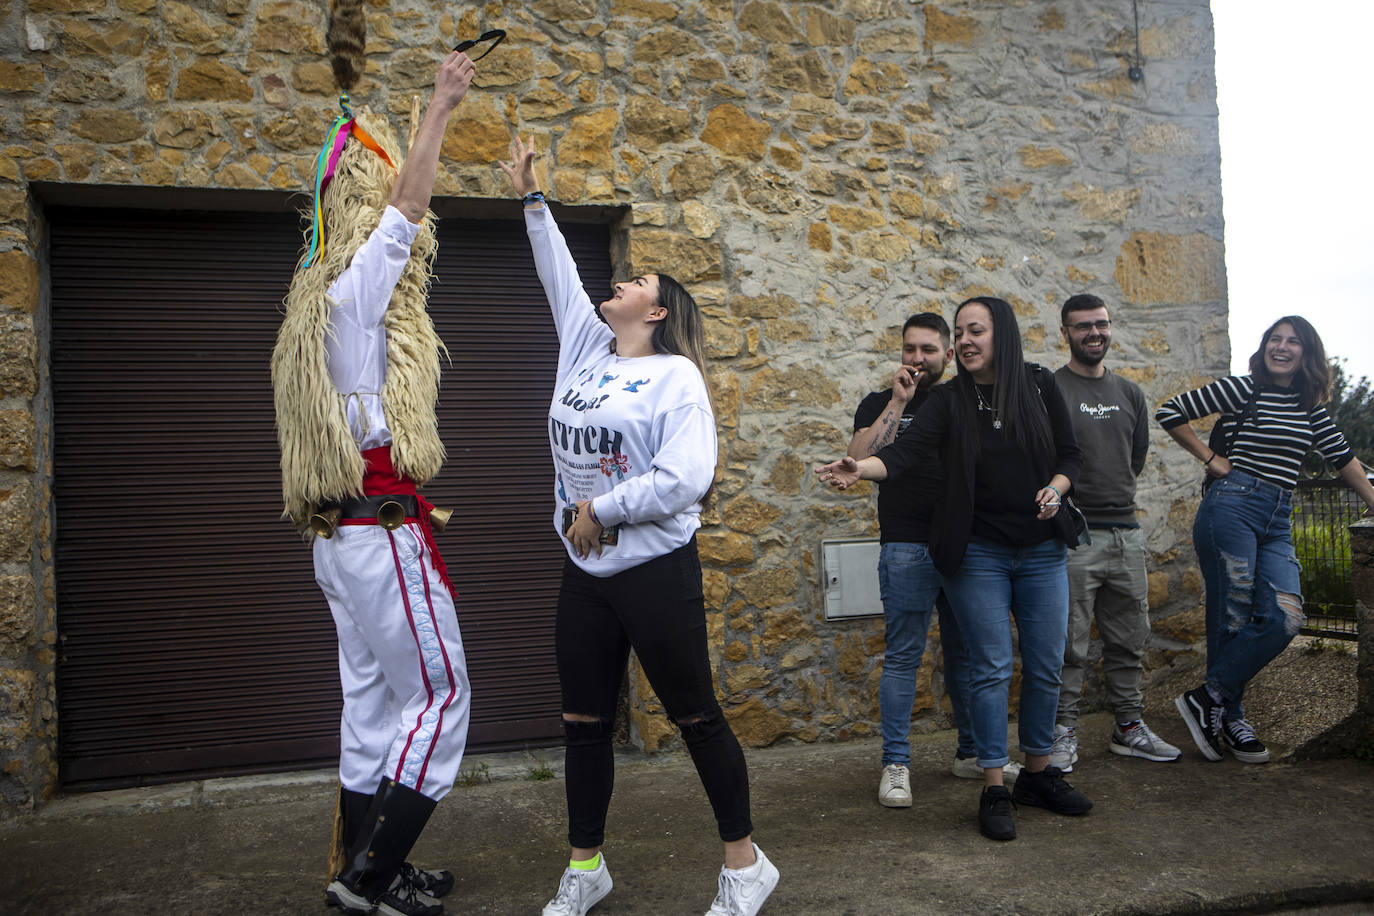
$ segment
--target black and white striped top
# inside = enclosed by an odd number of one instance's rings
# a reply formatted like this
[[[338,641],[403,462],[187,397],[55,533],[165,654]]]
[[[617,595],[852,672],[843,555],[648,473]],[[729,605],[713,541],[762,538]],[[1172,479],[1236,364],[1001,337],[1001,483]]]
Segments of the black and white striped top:
[[[1227,457],[1237,467],[1260,478],[1288,489],[1293,489],[1303,459],[1309,450],[1316,449],[1338,470],[1355,457],[1342,433],[1334,426],[1324,406],[1316,406],[1309,412],[1302,410],[1298,390],[1261,385],[1254,414],[1242,425]],[[1154,416],[1165,430],[1219,412],[1225,435],[1242,419],[1248,399],[1255,386],[1252,375],[1224,377],[1203,387],[1176,396],[1164,402]]]

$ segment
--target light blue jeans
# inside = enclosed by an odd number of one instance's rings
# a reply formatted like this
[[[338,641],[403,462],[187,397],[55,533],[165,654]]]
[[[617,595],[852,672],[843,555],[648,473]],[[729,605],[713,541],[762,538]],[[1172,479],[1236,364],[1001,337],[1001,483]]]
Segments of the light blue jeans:
[[[945,579],[944,590],[954,611],[968,655],[971,723],[980,767],[1001,767],[1010,761],[1006,751],[1009,696],[1014,651],[1009,617],[1015,622],[1019,639],[1022,678],[1018,718],[1020,750],[1029,755],[1048,755],[1052,749],[1056,710],[1067,634],[1068,609],[1067,548],[1056,538],[1027,548],[1014,548],[972,538],[957,575]]]
[[[1243,718],[1243,692],[1249,681],[1286,647],[1305,622],[1300,585],[1300,570],[1291,537],[1291,492],[1235,468],[1226,477],[1214,482],[1203,498],[1194,523],[1193,538],[1205,584],[1207,653],[1206,684],[1215,697],[1224,702],[1228,719]]]
[[[949,605],[941,591],[942,578],[932,562],[926,545],[914,543],[888,543],[881,546],[878,570],[881,597],[884,610],[886,648],[879,690],[883,764],[910,765],[909,727],[917,685],[917,672],[925,650],[932,608],[937,607],[947,692],[952,706],[960,756],[973,756],[976,752],[968,717],[967,655]]]

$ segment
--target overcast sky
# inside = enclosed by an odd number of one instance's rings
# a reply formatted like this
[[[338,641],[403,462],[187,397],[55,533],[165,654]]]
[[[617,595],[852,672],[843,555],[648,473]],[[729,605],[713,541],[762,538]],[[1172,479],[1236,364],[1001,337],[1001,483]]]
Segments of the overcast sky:
[[[1374,378],[1374,133],[1370,43],[1374,40],[1374,0],[1313,0],[1297,6],[1286,0],[1211,0],[1216,36],[1216,63],[1233,372],[1242,373],[1264,330],[1281,315],[1300,314],[1314,323],[1330,356],[1344,357],[1347,374]]]

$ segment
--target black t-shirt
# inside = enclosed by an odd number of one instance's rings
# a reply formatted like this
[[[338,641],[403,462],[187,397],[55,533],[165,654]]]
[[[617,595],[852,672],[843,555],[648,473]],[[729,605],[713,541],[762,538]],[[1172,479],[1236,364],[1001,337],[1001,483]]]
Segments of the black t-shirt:
[[[928,543],[934,495],[941,479],[941,469],[936,461],[927,466],[914,468],[903,474],[890,478],[878,484],[878,517],[880,528],[880,543]],[[854,419],[854,432],[872,426],[890,403],[892,392],[891,388],[869,394],[857,407]],[[897,431],[898,437],[907,429],[916,413],[929,395],[929,390],[918,389],[905,406]]]
[[[972,535],[1010,547],[1030,547],[1056,537],[1052,521],[1038,519],[1033,499],[1046,482],[1009,431],[996,424],[990,411],[979,408],[977,412],[981,439],[981,448],[976,464]],[[986,402],[991,403],[993,395],[992,386],[978,385]]]

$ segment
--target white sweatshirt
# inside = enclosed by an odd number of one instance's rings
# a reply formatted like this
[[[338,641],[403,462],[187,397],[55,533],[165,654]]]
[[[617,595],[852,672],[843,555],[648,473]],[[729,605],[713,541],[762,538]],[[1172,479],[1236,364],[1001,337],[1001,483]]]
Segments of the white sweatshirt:
[[[665,354],[622,359],[609,350],[614,334],[599,317],[583,287],[571,254],[547,207],[524,210],[538,275],[546,292],[560,340],[556,386],[549,413],[549,436],[556,474],[554,524],[561,534],[562,508],[588,498],[602,526],[622,525],[617,545],[602,545],[602,554],[579,558],[565,539],[570,558],[580,567],[595,576],[610,576],[686,545],[700,525],[701,501],[712,482],[717,453],[716,430],[704,379],[695,364],[684,356]]]

